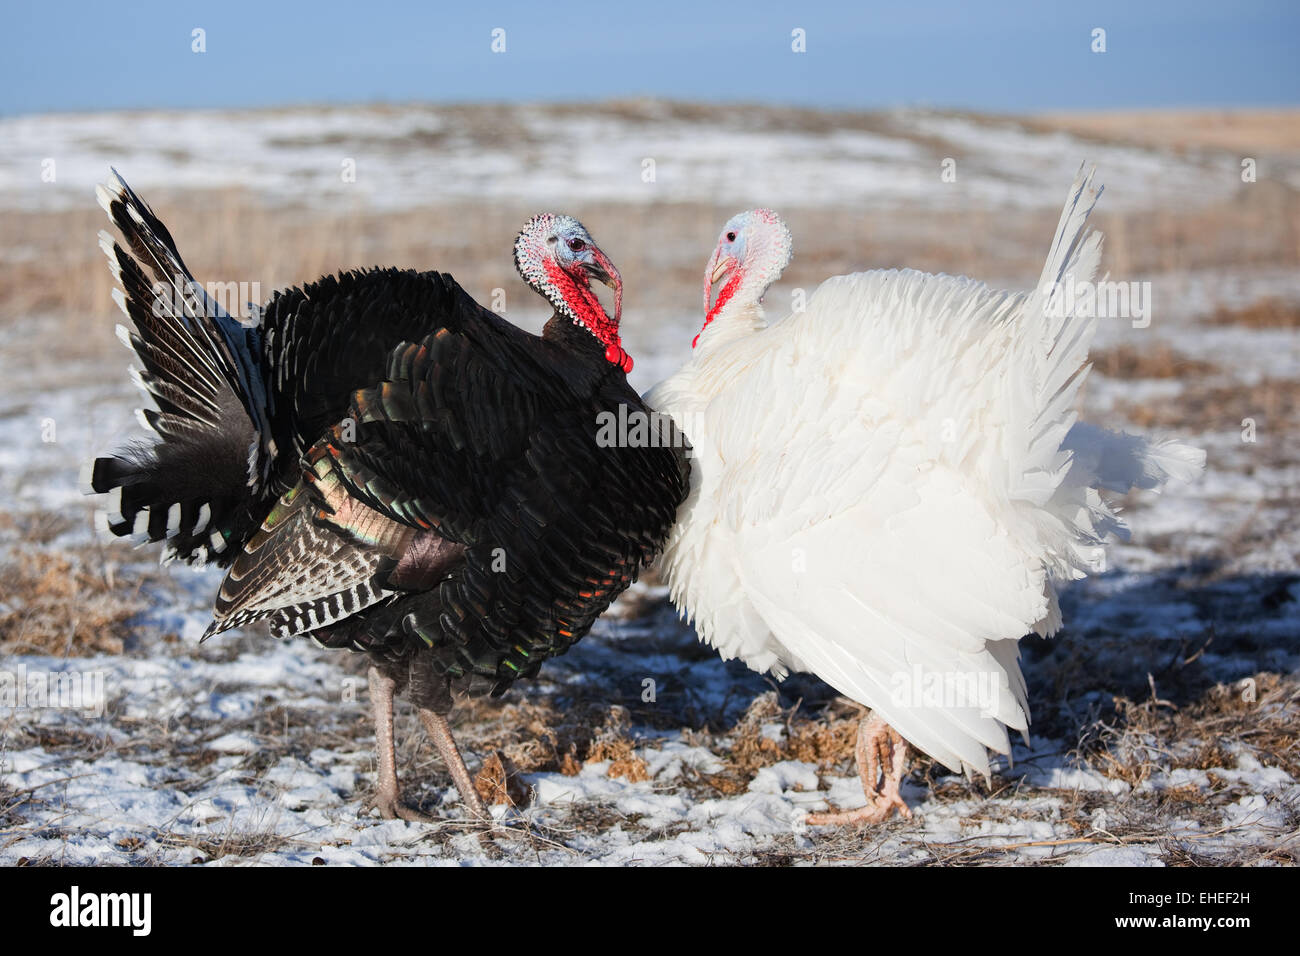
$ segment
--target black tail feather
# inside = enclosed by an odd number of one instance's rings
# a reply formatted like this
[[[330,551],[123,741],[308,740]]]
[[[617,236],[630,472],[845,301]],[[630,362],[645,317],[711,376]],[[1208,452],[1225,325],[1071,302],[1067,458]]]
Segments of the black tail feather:
[[[131,376],[154,406],[141,409],[141,421],[159,437],[152,445],[143,442],[91,463],[88,477],[89,491],[109,496],[98,523],[111,534],[169,543],[165,557],[197,562],[228,559],[230,538],[249,535],[248,504],[264,483],[271,453],[263,439],[266,398],[261,376],[258,331],[240,325],[207,296],[185,267],[167,228],[118,175],[116,183],[97,188],[98,199],[125,238],[126,248],[101,231],[100,243],[119,286],[112,295],[134,328],[118,327],[119,338],[136,354],[141,366]]]
[[[96,512],[96,524],[103,531],[140,542],[167,542],[164,560],[180,559],[192,563],[212,562],[225,566],[231,557],[227,545],[230,537],[245,534],[250,521],[243,496],[213,494],[217,484],[210,480],[180,480],[185,475],[202,476],[204,466],[212,464],[199,447],[168,442],[150,448],[138,446],[93,461],[89,467],[88,492],[105,495],[104,507]]]

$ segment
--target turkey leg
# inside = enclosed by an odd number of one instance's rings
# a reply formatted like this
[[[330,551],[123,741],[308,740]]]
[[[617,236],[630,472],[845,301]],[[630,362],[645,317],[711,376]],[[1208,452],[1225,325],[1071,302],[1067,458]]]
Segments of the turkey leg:
[[[379,763],[378,787],[375,799],[375,805],[383,819],[402,819],[411,822],[431,823],[435,821],[430,816],[407,806],[401,801],[396,768],[394,729],[394,699],[395,681],[372,666],[369,670],[368,679],[374,719]]]
[[[812,826],[883,823],[896,808],[902,817],[910,819],[911,813],[899,793],[906,761],[907,743],[902,737],[879,717],[873,715],[869,718],[863,718],[859,726],[856,747],[856,760],[867,801],[866,805],[855,810],[809,814],[806,821]]]
[[[428,709],[421,708],[419,712],[421,720],[429,737],[433,740],[450,771],[459,793],[473,816],[482,821],[490,821],[490,816],[474,785],[467,767],[453,738],[450,726],[445,716]]]

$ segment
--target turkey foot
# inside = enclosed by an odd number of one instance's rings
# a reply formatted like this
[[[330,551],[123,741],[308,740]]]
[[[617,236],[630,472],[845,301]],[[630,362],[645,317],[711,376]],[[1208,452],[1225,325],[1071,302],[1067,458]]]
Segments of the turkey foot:
[[[863,807],[853,810],[813,814],[807,815],[807,823],[816,826],[883,823],[896,809],[903,818],[910,818],[912,814],[901,797],[900,787],[906,760],[907,744],[899,734],[878,717],[874,716],[862,720],[859,726],[856,748],[856,759],[867,802]]]

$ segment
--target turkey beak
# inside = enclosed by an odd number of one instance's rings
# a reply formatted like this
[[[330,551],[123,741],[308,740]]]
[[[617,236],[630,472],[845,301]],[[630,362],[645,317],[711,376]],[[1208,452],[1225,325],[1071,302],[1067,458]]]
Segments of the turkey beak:
[[[704,311],[706,315],[710,312],[713,296],[713,288],[724,276],[739,264],[733,256],[723,254],[720,246],[715,252],[706,269],[704,291]]]
[[[584,265],[590,276],[610,288],[614,290],[615,299],[614,312],[614,321],[617,326],[621,320],[621,314],[623,287],[621,276],[611,260],[599,249],[593,245],[591,249],[593,262]]]

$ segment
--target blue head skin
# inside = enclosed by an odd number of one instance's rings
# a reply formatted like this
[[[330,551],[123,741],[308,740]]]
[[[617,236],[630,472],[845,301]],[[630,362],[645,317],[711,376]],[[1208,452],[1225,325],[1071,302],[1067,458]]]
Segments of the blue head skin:
[[[530,286],[551,301],[557,312],[588,331],[606,348],[606,359],[628,371],[632,368],[631,358],[621,347],[619,334],[622,300],[622,280],[615,266],[576,219],[565,215],[541,214],[530,219],[515,241],[515,261],[517,270]],[[614,289],[614,316],[610,317],[590,286],[593,279]]]
[[[723,228],[704,274],[704,307],[706,328],[728,303],[734,302],[737,306],[757,304],[773,282],[777,280],[792,257],[792,240],[788,228],[772,210],[759,208],[740,213],[732,217]],[[723,282],[714,302],[714,286]]]

